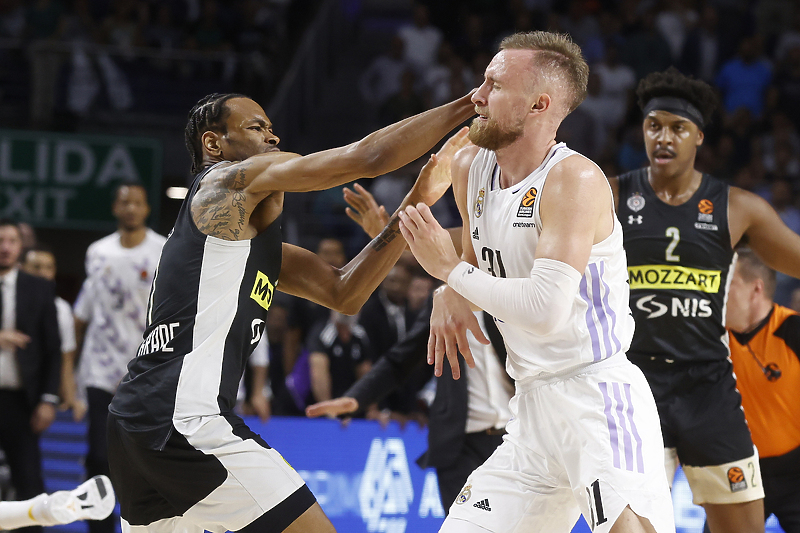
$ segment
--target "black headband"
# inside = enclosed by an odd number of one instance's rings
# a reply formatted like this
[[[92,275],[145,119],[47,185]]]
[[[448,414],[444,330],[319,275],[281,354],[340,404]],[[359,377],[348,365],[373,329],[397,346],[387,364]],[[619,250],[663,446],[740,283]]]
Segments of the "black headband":
[[[702,114],[692,103],[682,98],[665,96],[651,98],[644,107],[643,112],[645,117],[651,112],[655,110],[665,111],[685,118],[695,123],[701,131],[704,127],[704,122]]]

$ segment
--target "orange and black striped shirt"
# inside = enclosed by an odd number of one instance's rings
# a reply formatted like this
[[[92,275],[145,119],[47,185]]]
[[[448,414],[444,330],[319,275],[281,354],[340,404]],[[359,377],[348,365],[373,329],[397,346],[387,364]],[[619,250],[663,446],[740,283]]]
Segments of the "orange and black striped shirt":
[[[773,457],[783,455],[800,447],[800,315],[787,308],[774,304],[770,314],[753,330],[744,334],[730,332],[730,351],[745,414],[754,442],[758,448],[760,457]]]

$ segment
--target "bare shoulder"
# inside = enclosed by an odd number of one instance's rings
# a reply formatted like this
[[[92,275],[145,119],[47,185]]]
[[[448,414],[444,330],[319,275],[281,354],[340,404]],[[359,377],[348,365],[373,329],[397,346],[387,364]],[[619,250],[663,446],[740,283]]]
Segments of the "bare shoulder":
[[[456,178],[456,174],[460,176],[462,175],[466,176],[480,148],[472,143],[468,144],[457,152],[453,159],[451,168],[454,175],[454,181]]]
[[[547,183],[556,186],[549,189],[555,188],[564,191],[586,191],[593,195],[601,190],[607,190],[608,183],[604,174],[597,165],[587,158],[578,154],[570,156],[555,164],[549,173]]]
[[[765,208],[770,208],[768,202],[758,195],[739,187],[731,186],[729,196],[729,218],[735,218],[745,216],[759,211]]]

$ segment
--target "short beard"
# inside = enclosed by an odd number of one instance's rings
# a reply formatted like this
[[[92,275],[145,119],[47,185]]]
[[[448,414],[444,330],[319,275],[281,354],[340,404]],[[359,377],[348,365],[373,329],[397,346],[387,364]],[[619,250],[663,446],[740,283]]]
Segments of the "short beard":
[[[524,124],[520,123],[514,128],[510,130],[502,130],[494,119],[489,119],[484,123],[479,118],[475,118],[470,126],[468,137],[471,142],[479,147],[494,151],[507,147],[521,137],[524,132]]]

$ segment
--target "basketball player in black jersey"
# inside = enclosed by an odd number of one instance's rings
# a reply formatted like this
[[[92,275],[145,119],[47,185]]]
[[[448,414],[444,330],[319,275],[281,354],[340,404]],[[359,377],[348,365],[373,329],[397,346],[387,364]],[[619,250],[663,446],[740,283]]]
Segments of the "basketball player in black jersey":
[[[637,93],[644,114],[643,131],[650,166],[610,179],[623,229],[631,289],[630,306],[637,325],[628,357],[645,372],[658,405],[665,445],[667,473],[671,480],[680,460],[692,489],[695,503],[704,506],[711,533],[764,532],[763,498],[758,461],[744,417],[731,366],[724,322],[727,291],[733,273],[734,246],[744,239],[767,265],[789,275],[800,278],[800,237],[787,228],[768,203],[756,195],[694,170],[695,157],[717,100],[711,87],[671,69],[651,74],[640,82]]]
[[[144,339],[109,408],[108,439],[111,477],[119,495],[123,531],[162,532],[242,531],[255,532],[333,532],[333,527],[298,474],[233,412],[237,388],[246,362],[263,333],[274,290],[280,290],[349,314],[356,312],[387,274],[405,248],[396,217],[360,254],[342,269],[334,268],[309,251],[281,242],[280,218],[284,193],[327,189],[360,178],[385,174],[421,156],[449,131],[474,113],[469,96],[384,128],[351,145],[306,156],[280,152],[271,122],[257,102],[240,95],[228,94],[206,96],[191,110],[185,136],[196,176],[162,252],[151,293]],[[433,156],[400,208],[419,202],[434,203],[450,185],[449,164],[437,165]],[[446,162],[466,140],[466,129],[446,143],[439,156]]]

